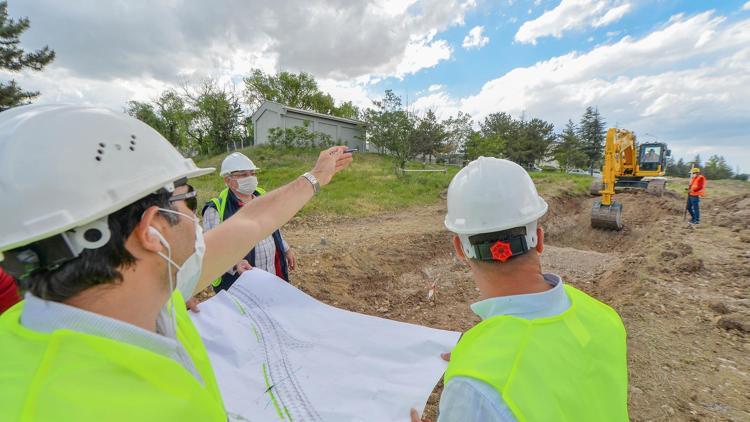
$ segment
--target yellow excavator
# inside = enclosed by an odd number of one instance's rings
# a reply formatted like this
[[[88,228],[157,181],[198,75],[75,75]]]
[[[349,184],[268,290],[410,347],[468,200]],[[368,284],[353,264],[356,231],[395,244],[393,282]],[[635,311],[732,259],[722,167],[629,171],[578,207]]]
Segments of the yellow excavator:
[[[604,163],[601,173],[601,180],[596,180],[592,183],[591,190],[592,194],[601,195],[593,204],[591,215],[591,226],[598,229],[619,230],[623,229],[622,218],[622,204],[614,200],[616,190],[634,189],[645,190],[650,193],[661,196],[666,186],[665,172],[667,158],[672,154],[665,143],[656,142],[639,144],[634,133],[627,130],[616,128],[609,128],[606,135],[604,157]]]

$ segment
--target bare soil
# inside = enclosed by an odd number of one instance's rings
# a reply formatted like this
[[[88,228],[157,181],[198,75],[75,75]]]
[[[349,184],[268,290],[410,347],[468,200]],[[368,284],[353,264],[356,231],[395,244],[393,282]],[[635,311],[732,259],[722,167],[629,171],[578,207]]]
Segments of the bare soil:
[[[620,233],[590,229],[589,214],[593,197],[565,196],[548,199],[550,210],[542,222],[547,236],[542,270],[559,274],[566,281],[614,307],[623,318],[628,334],[630,416],[633,421],[683,420],[750,421],[750,190],[718,198],[706,197],[702,203],[702,225],[693,228],[682,219],[686,199],[668,191],[662,198],[639,192],[618,194],[616,199],[622,202],[625,227]],[[349,310],[444,329],[465,331],[479,321],[468,306],[478,299],[478,292],[465,267],[453,256],[449,233],[444,228],[445,203],[359,219],[309,218],[294,221],[285,228],[285,237],[297,252],[299,267],[292,275],[292,283],[323,302]],[[432,394],[425,413],[434,419],[441,387],[440,383]],[[428,292],[434,281],[437,286],[434,296],[428,300]]]

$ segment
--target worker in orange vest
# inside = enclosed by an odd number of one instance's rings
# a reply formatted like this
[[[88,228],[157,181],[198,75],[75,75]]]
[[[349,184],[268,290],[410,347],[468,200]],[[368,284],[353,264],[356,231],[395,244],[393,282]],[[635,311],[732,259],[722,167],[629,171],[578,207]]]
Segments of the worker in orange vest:
[[[706,179],[698,167],[691,168],[691,178],[688,190],[688,211],[691,216],[691,220],[689,223],[693,225],[698,225],[700,222],[700,198],[704,195],[706,183]]]

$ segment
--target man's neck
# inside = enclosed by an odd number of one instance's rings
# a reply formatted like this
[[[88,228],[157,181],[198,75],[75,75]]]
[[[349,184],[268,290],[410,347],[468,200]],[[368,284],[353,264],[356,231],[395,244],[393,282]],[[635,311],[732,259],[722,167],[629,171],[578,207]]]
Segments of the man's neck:
[[[156,332],[156,322],[158,314],[166,302],[165,293],[157,290],[160,282],[154,279],[152,283],[134,283],[128,279],[128,275],[123,274],[123,281],[113,284],[109,283],[90,288],[63,302],[68,305],[134,325],[149,331]],[[153,291],[149,292],[149,286]]]
[[[502,273],[485,271],[479,272],[475,272],[474,276],[481,293],[483,299],[497,297],[525,294],[538,293],[550,290],[553,286],[546,282],[540,268],[526,265],[509,270],[505,269]]]

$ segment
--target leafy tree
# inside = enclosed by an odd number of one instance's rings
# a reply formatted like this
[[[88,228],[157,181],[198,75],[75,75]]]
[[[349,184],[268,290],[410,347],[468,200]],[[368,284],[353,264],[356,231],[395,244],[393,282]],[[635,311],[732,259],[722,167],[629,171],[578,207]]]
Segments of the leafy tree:
[[[481,156],[492,157],[503,157],[503,152],[506,147],[506,141],[498,135],[494,134],[487,135],[483,135],[482,132],[473,132],[465,144],[464,148],[467,160],[473,160]]]
[[[577,134],[577,128],[570,118],[565,128],[558,138],[558,142],[554,146],[553,151],[553,155],[559,164],[562,171],[572,168],[577,168],[585,166],[588,162],[588,157],[583,149],[583,145]]]
[[[505,112],[489,114],[480,125],[484,145],[472,145],[472,154],[489,155],[506,158],[525,166],[529,166],[540,160],[544,159],[550,146],[555,138],[553,125],[535,117],[529,121],[515,119]]]
[[[344,102],[333,110],[333,115],[340,117],[356,120],[360,118],[361,110],[350,101]]]
[[[17,20],[9,19],[7,11],[7,1],[0,1],[0,68],[12,72],[18,72],[24,69],[40,71],[55,58],[55,52],[46,46],[41,49],[27,54],[20,46],[20,35],[30,27],[30,22],[28,18],[22,18]],[[36,91],[24,91],[12,79],[9,83],[0,83],[0,111],[19,105],[30,103],[32,99],[40,94]]]
[[[126,110],[126,113],[142,121],[164,135],[164,131],[161,116],[158,115],[152,104],[133,100],[128,103]]]
[[[199,153],[204,154],[214,154],[232,149],[237,149],[243,142],[242,138],[243,128],[243,114],[239,99],[231,89],[219,87],[215,80],[204,80],[197,88],[184,87],[186,100],[191,108],[191,123],[187,129],[187,133]]]
[[[580,121],[578,131],[578,135],[583,144],[583,150],[588,158],[587,165],[592,173],[593,169],[601,166],[605,136],[605,127],[606,123],[599,113],[597,109],[590,106],[586,109]]]
[[[518,121],[519,133],[516,138],[509,140],[506,150],[506,154],[507,158],[523,166],[528,167],[545,158],[550,147],[556,138],[553,124],[537,118],[534,118],[529,121]]]
[[[411,141],[414,146],[416,154],[420,154],[428,157],[429,162],[432,162],[432,157],[445,152],[447,134],[444,125],[438,121],[434,112],[429,108],[423,118],[417,119],[416,126],[410,135],[413,139]]]
[[[297,74],[284,71],[273,75],[264,73],[261,69],[253,69],[248,77],[244,78],[245,89],[244,93],[245,101],[250,108],[256,110],[265,100],[274,101],[289,106],[331,115],[353,119],[358,118],[359,110],[350,102],[346,102],[337,107],[332,96],[320,90],[314,77],[308,73],[302,72]]]
[[[170,143],[186,152],[190,149],[188,133],[191,119],[191,112],[188,108],[183,97],[173,90],[167,90],[161,94],[159,98],[154,101],[154,105],[161,119],[161,133]]]
[[[474,125],[470,115],[459,111],[456,116],[452,116],[445,120],[443,123],[446,135],[445,144],[445,153],[453,153],[464,148],[464,146],[475,132],[472,127]]]
[[[367,133],[369,141],[383,152],[387,152],[393,156],[397,166],[402,169],[408,160],[412,159],[417,153],[415,142],[415,137],[411,136],[414,126],[413,120],[403,108],[401,99],[391,90],[386,90],[382,100],[373,102],[374,107],[367,110],[364,118],[368,128]]]

